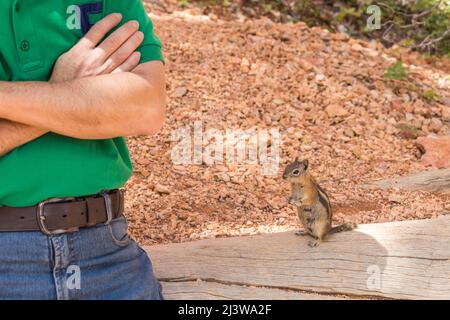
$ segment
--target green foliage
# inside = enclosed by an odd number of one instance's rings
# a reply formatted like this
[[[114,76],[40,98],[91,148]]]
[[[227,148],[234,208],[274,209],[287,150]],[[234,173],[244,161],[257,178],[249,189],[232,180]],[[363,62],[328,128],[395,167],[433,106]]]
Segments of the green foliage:
[[[270,4],[264,4],[263,9],[264,7],[264,12],[266,13],[270,13],[272,10],[272,5]]]
[[[450,2],[446,0],[413,0],[409,1],[393,0],[343,0],[339,1],[319,0],[190,0],[207,6],[219,6],[233,10],[250,8],[253,15],[265,15],[282,22],[303,21],[310,26],[325,26],[332,30],[345,30],[352,36],[379,39],[386,45],[390,46],[396,43],[403,46],[434,54],[450,55],[450,33],[440,39],[450,27]],[[370,30],[366,27],[369,16],[366,11],[369,5],[377,5],[381,10],[381,22],[382,28],[378,30]],[[189,0],[177,0],[183,4],[187,4]]]
[[[400,130],[400,131],[399,135],[404,138],[414,140],[418,138],[420,136],[421,132],[420,128],[414,126],[409,124],[403,123],[400,123],[395,125],[395,127]]]
[[[384,77],[388,79],[401,80],[403,80],[407,75],[407,71],[404,67],[401,61],[397,61],[396,63],[391,66],[388,67],[385,72]]]
[[[356,8],[352,7],[343,7],[336,13],[333,19],[332,23],[335,24],[342,23],[346,21],[348,19],[359,19],[363,13],[363,8],[359,8],[358,11]]]
[[[427,101],[430,102],[434,101],[439,99],[439,98],[438,94],[431,89],[427,90],[422,93],[422,98]]]
[[[394,23],[392,30],[397,34],[396,40],[406,47],[413,47],[425,52],[446,54],[450,53],[450,33],[443,37],[450,28],[450,2],[442,0],[419,0],[406,2],[403,4],[397,0],[385,0],[381,1],[377,1],[383,9],[383,12],[388,20],[392,20]]]
[[[189,0],[178,0],[178,4],[182,7],[186,7],[189,3]]]

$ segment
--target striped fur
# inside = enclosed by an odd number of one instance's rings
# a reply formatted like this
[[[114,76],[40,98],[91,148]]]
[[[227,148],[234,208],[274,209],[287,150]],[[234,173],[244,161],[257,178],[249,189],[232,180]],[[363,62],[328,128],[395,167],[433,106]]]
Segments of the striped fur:
[[[318,193],[320,203],[327,209],[327,216],[331,224],[332,216],[332,212],[331,203],[327,194],[323,188],[316,182],[314,178],[311,177],[314,185],[315,185],[316,188]]]

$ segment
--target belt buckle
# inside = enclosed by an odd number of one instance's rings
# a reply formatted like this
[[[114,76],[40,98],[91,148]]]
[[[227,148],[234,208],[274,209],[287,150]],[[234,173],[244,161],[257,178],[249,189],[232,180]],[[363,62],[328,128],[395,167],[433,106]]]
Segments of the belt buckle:
[[[37,213],[37,219],[39,228],[44,234],[49,235],[56,235],[64,233],[71,231],[76,231],[80,229],[76,227],[73,228],[61,229],[54,230],[52,231],[47,228],[45,224],[46,217],[44,215],[44,209],[47,204],[56,203],[71,200],[75,200],[74,196],[69,198],[51,198],[43,201],[38,204]]]
[[[105,203],[105,207],[107,216],[107,221],[103,224],[107,225],[110,224],[110,223],[113,219],[112,207],[111,198],[110,194],[106,192],[103,192],[99,194],[103,197]]]

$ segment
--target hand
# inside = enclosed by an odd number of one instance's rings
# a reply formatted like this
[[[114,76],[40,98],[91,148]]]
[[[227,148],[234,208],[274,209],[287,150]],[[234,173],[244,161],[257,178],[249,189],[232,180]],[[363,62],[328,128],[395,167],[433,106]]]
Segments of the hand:
[[[298,199],[293,198],[292,196],[288,196],[286,199],[287,203],[290,204],[294,205],[298,207],[302,206],[302,204],[300,200]]]
[[[49,81],[54,82],[70,81],[74,79],[118,72],[126,72],[131,71],[140,63],[140,53],[136,51],[144,39],[144,34],[138,30],[139,26],[138,21],[131,21],[126,23],[115,31],[100,43],[107,33],[119,24],[122,19],[121,14],[115,13],[107,16],[94,25],[86,35],[75,45],[68,51],[60,56],[55,64],[52,75]]]

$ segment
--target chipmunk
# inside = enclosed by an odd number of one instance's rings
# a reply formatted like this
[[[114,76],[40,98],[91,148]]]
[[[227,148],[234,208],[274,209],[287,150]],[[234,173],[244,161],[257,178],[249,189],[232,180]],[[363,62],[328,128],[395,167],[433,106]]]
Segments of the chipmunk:
[[[353,223],[345,223],[338,226],[332,227],[332,211],[330,201],[328,196],[315,180],[309,171],[309,160],[304,160],[300,161],[297,157],[295,161],[287,166],[284,171],[283,178],[291,183],[291,195],[288,199],[289,204],[294,204],[297,208],[298,216],[305,230],[296,231],[296,235],[310,235],[315,239],[308,242],[309,247],[318,246],[323,239],[329,234],[353,230],[357,225]]]

